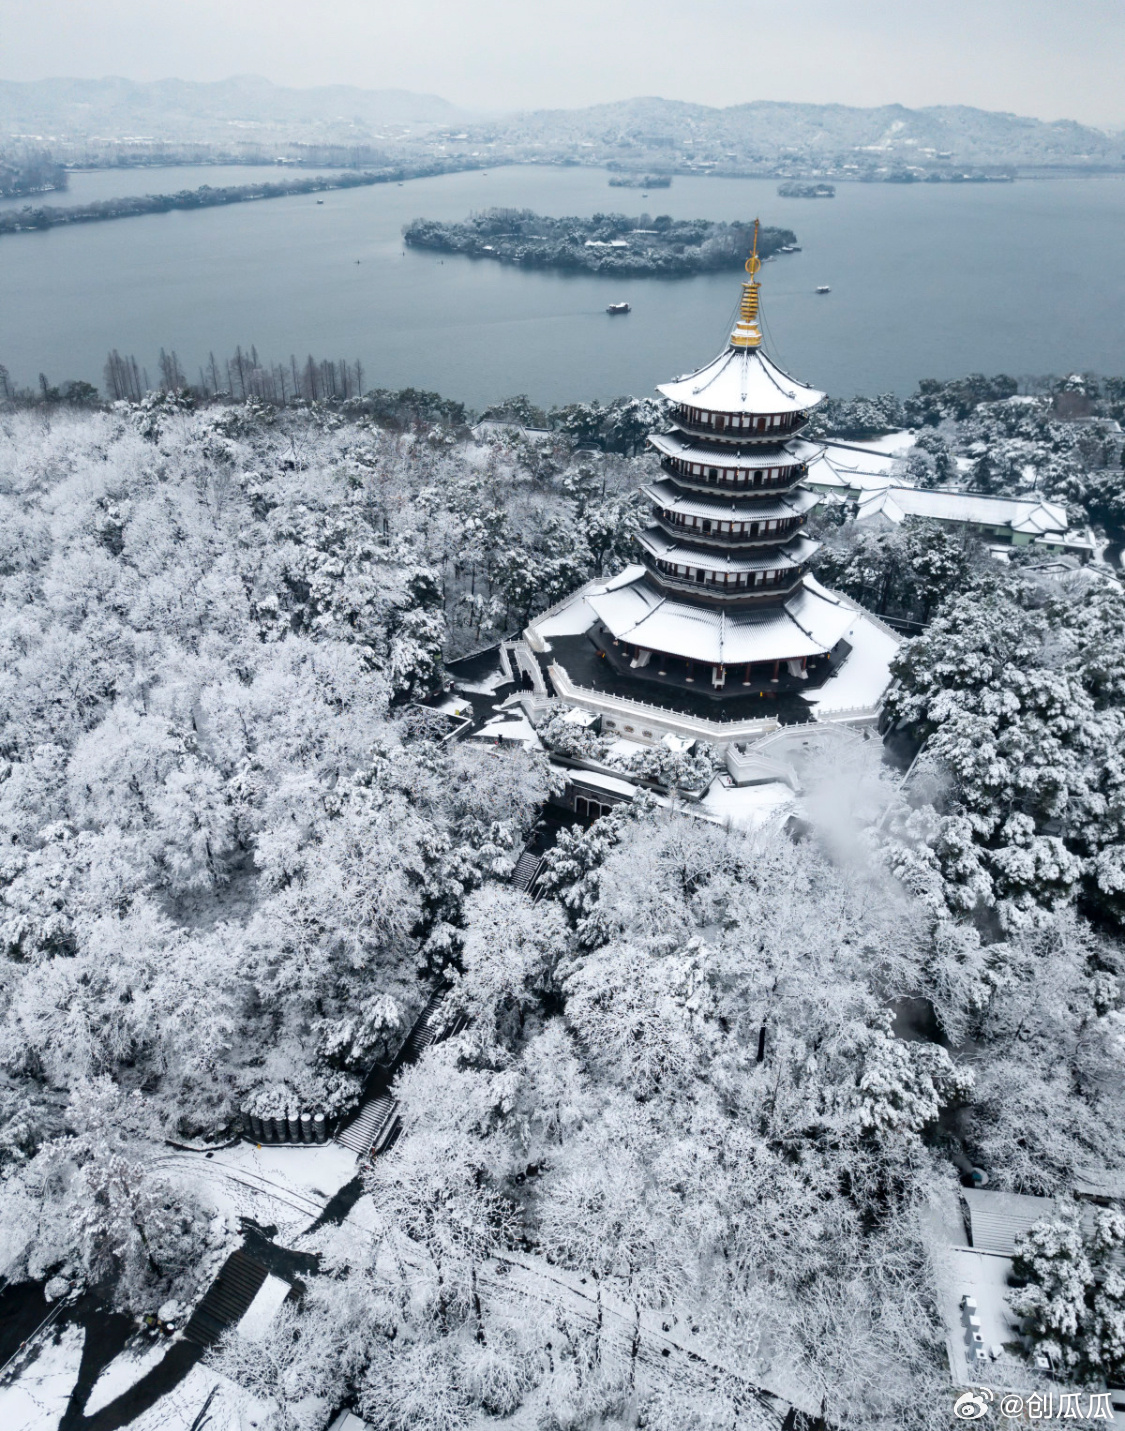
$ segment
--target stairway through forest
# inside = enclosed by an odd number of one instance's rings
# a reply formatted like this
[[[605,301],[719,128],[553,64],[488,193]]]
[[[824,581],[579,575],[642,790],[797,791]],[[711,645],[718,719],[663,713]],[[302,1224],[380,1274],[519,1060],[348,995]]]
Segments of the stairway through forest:
[[[515,887],[525,892],[530,892],[540,872],[544,861],[542,853],[529,847],[524,849],[519,857],[512,874],[512,882]]]
[[[367,1096],[351,1119],[335,1133],[335,1142],[356,1154],[361,1159],[391,1147],[402,1125],[397,1113],[398,1105],[389,1090],[401,1068],[414,1063],[440,1037],[447,1037],[461,1030],[467,1021],[462,1015],[447,1029],[441,1029],[440,1007],[448,991],[448,987],[441,987],[432,994],[389,1067],[376,1070],[368,1085]]]

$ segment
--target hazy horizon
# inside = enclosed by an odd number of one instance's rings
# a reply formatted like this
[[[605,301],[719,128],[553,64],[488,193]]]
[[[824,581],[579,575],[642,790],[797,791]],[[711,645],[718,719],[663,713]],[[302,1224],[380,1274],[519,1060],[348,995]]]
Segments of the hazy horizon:
[[[342,85],[430,94],[482,115],[542,108],[572,109],[647,95],[720,107],[760,100],[859,107],[960,105],[1048,120],[1070,120],[1111,130],[1125,128],[1125,107],[1116,60],[1125,42],[1125,9],[1115,0],[954,0],[903,7],[899,0],[861,0],[845,8],[835,0],[808,0],[798,16],[757,0],[700,0],[690,8],[664,0],[621,0],[610,12],[588,0],[542,0],[530,7],[511,0],[480,0],[469,14],[443,0],[419,0],[410,8],[343,0],[329,13],[285,0],[246,0],[236,13],[217,0],[111,0],[96,9],[66,0],[0,0],[0,30],[4,34],[3,79],[29,81],[47,78],[218,81],[251,74],[294,89]]]
[[[1111,133],[1125,132],[1125,118],[1115,124],[1101,124],[1076,119],[1074,115],[1040,116],[1021,111],[962,103],[954,104],[937,101],[927,104],[908,104],[903,100],[886,99],[868,104],[836,100],[799,100],[776,96],[736,100],[721,104],[658,93],[630,93],[582,104],[502,107],[495,105],[475,109],[458,103],[443,94],[393,85],[357,85],[346,81],[302,84],[288,84],[254,71],[238,71],[211,79],[200,80],[172,73],[141,80],[131,75],[112,73],[98,75],[52,74],[25,80],[12,75],[0,74],[0,83],[101,82],[123,82],[133,84],[177,83],[215,85],[240,81],[265,82],[278,88],[298,93],[312,93],[320,90],[343,88],[369,93],[400,93],[451,104],[467,119],[479,121],[539,110],[560,112],[575,111],[607,105],[639,102],[680,103],[721,111],[755,103],[806,105],[862,110],[897,106],[912,111],[947,108],[971,108],[983,113],[1002,114],[1054,123],[1072,122]]]

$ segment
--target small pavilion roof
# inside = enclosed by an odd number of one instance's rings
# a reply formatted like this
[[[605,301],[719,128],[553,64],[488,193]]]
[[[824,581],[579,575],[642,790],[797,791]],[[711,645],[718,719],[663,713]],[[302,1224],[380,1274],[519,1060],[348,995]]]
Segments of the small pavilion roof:
[[[674,540],[660,526],[646,528],[638,537],[638,544],[656,558],[709,571],[741,573],[793,569],[807,562],[822,544],[802,534],[785,543],[747,551],[728,552]]]
[[[788,494],[748,493],[737,498],[728,493],[716,493],[714,497],[682,493],[672,481],[662,480],[641,488],[642,493],[659,506],[683,515],[715,520],[763,521],[792,518],[808,511],[817,505],[820,497],[800,487]]]
[[[826,395],[788,375],[758,348],[727,348],[699,371],[658,386],[657,391],[675,403],[717,412],[765,414],[790,413],[804,410],[821,402]]]
[[[750,447],[741,452],[728,445],[724,446],[708,442],[704,439],[690,437],[678,431],[651,435],[648,439],[649,445],[663,455],[684,461],[742,470],[762,470],[777,466],[787,466],[810,462],[820,454],[822,449],[819,445],[799,438],[779,443]]]
[[[855,608],[843,605],[811,577],[806,577],[800,588],[783,604],[755,611],[719,611],[666,597],[645,578],[642,568],[632,567],[627,570],[628,581],[586,598],[598,617],[616,638],[650,649],[702,663],[731,665],[821,655],[835,647],[855,618]]]

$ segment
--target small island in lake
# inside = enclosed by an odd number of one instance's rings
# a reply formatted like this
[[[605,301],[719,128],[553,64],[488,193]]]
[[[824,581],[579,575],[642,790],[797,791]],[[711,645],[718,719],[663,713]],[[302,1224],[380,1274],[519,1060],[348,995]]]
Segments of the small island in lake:
[[[608,183],[612,187],[635,188],[645,190],[670,188],[672,181],[671,176],[666,175],[658,176],[649,175],[641,176],[630,174],[618,174],[610,176]]]
[[[723,223],[701,220],[675,220],[666,215],[630,217],[618,214],[596,214],[591,218],[547,218],[528,210],[493,209],[456,224],[418,218],[403,230],[405,242],[411,246],[523,265],[616,274],[678,276],[732,268],[744,262],[753,240],[754,220]],[[783,251],[792,251],[797,236],[789,229],[761,227],[757,250],[764,259]]]
[[[779,185],[777,192],[780,197],[793,198],[835,198],[835,187],[832,183],[820,182],[803,182],[791,181]]]

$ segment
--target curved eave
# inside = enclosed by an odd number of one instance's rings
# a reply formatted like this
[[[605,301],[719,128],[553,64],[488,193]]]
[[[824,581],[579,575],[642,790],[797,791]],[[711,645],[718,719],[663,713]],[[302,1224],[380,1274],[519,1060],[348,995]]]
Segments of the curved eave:
[[[660,592],[641,575],[586,599],[613,638],[700,663],[731,665],[825,655],[837,645],[855,618],[855,608],[845,607],[810,576],[782,604],[758,611],[723,611],[695,605]]]
[[[687,516],[694,516],[715,521],[726,520],[758,522],[772,520],[785,520],[805,514],[817,505],[819,497],[806,489],[798,488],[790,494],[780,496],[769,492],[749,492],[734,501],[729,493],[716,493],[714,497],[690,496],[679,491],[672,481],[662,481],[641,487],[641,493],[659,507]]]
[[[727,552],[672,539],[660,526],[648,527],[637,536],[638,545],[654,559],[714,572],[747,573],[762,571],[781,571],[794,570],[806,564],[822,544],[806,536],[799,535],[774,546],[751,552],[742,550]]]
[[[823,452],[822,446],[799,437],[766,445],[756,445],[749,451],[734,451],[731,446],[725,446],[702,439],[687,437],[677,430],[669,433],[651,434],[647,440],[649,445],[661,455],[672,459],[732,469],[758,471],[780,466],[796,466],[809,463]]]
[[[786,374],[760,350],[728,347],[706,366],[687,376],[658,386],[656,390],[676,404],[718,413],[775,414],[800,412],[820,403],[826,395]]]

